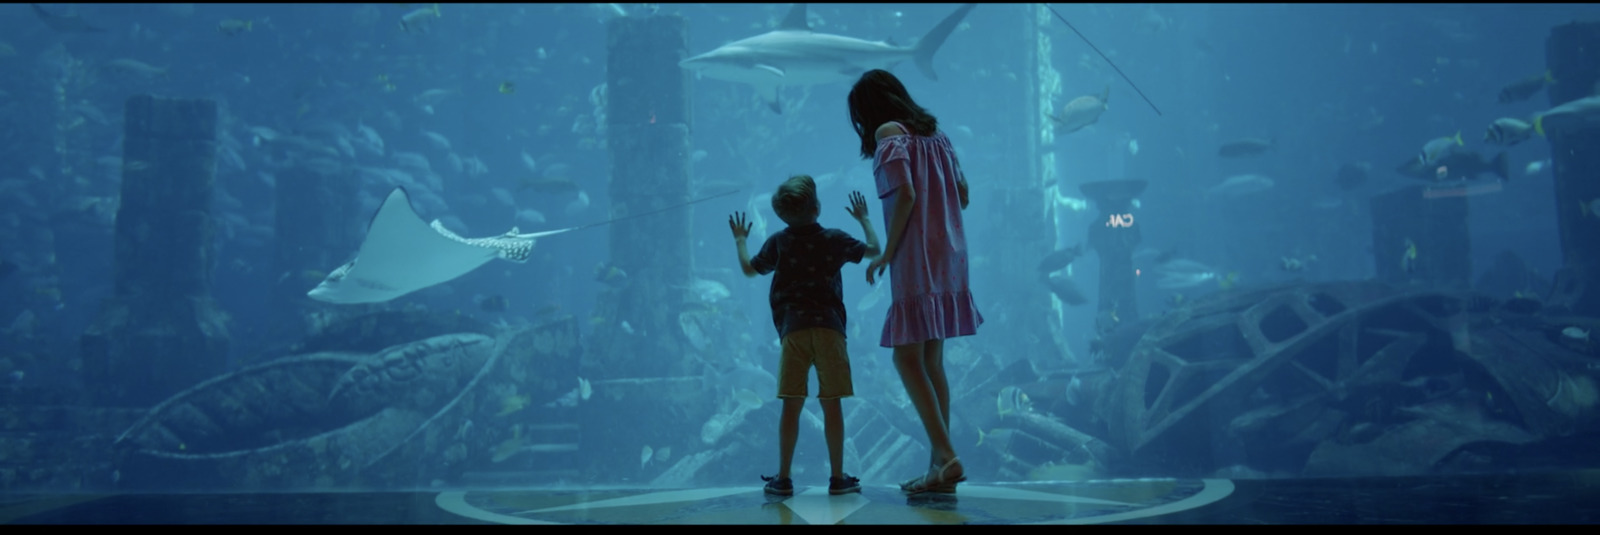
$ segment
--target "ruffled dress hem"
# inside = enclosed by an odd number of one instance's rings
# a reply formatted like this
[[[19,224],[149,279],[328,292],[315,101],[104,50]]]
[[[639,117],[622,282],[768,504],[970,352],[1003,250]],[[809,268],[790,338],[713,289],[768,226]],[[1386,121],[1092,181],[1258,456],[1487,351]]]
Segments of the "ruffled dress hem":
[[[892,347],[934,340],[974,335],[984,320],[977,308],[970,291],[960,291],[922,295],[897,300],[890,306],[880,342],[881,347]]]

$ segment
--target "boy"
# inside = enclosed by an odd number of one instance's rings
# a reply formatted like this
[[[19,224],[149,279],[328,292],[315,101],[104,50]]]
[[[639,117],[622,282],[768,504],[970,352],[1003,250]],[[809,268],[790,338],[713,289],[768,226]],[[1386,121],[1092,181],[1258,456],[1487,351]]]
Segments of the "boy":
[[[799,174],[782,183],[772,198],[773,211],[789,226],[768,238],[753,260],[748,255],[746,241],[751,227],[743,213],[734,213],[729,220],[743,271],[749,278],[775,272],[769,299],[781,343],[778,397],[784,401],[779,429],[780,467],[776,477],[762,476],[766,493],[782,496],[794,494],[790,473],[810,367],[816,366],[825,433],[832,470],[829,492],[835,495],[860,491],[859,480],[842,472],[844,431],[840,398],[853,394],[845,337],[846,318],[840,274],[843,265],[877,257],[880,253],[863,195],[853,191],[848,212],[862,225],[867,241],[862,242],[837,229],[826,229],[816,222],[821,210],[813,178]]]

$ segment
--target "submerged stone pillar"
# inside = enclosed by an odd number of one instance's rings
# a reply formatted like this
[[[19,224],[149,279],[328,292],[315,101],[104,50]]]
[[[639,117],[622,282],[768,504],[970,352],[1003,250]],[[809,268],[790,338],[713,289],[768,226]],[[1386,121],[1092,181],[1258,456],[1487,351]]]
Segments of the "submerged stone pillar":
[[[610,150],[610,218],[661,209],[690,200],[689,161],[690,147],[688,75],[678,64],[687,54],[687,23],[678,15],[614,18],[608,25],[607,144]],[[611,374],[647,377],[689,373],[679,366],[688,350],[677,320],[692,270],[690,225],[693,209],[672,210],[608,225],[610,265],[625,274],[625,281],[613,285],[599,295],[590,364]]]
[[[212,205],[217,147],[217,107],[214,101],[134,96],[126,104],[121,202],[117,213],[113,267],[114,293],[103,305],[98,317],[81,338],[86,385],[97,405],[149,406],[224,371],[229,345],[224,315],[211,296],[215,247]]]
[[[313,310],[335,308],[339,311],[364,310],[346,305],[330,305],[313,301],[306,295],[326,273],[346,263],[358,248],[372,214],[357,213],[358,180],[354,177],[350,166],[324,159],[324,165],[308,165],[300,159],[296,159],[276,175],[274,210],[273,289],[270,295],[269,340],[297,340],[308,334]],[[371,192],[380,196],[387,195],[387,190]]]
[[[1426,197],[1426,186],[1408,187],[1371,198],[1373,233],[1372,253],[1376,262],[1376,280],[1399,285],[1419,283],[1433,287],[1465,289],[1470,285],[1472,278],[1470,235],[1468,224],[1468,202],[1465,196]],[[1414,258],[1409,258],[1412,252],[1410,245],[1415,245]]]
[[[1136,274],[1133,259],[1134,250],[1142,238],[1141,228],[1132,213],[1132,201],[1146,189],[1148,182],[1141,180],[1112,180],[1087,183],[1080,186],[1081,192],[1096,204],[1100,211],[1098,218],[1091,222],[1088,228],[1088,246],[1097,252],[1100,263],[1096,332],[1102,332],[1123,321],[1137,321],[1139,317],[1135,289]]]
[[[607,25],[607,145],[610,151],[610,218],[624,217],[688,202],[690,193],[690,133],[689,78],[679,62],[687,57],[687,21],[679,15],[615,17]],[[678,323],[692,272],[690,207],[619,221],[608,226],[610,266],[601,272],[608,286],[599,293],[579,374],[596,384],[623,379],[699,376],[702,371]],[[612,403],[579,404],[580,443],[587,465],[580,468],[603,478],[647,478],[671,463],[638,464],[640,444],[662,448],[679,443],[679,452],[691,447],[684,441],[699,437],[699,411],[689,410],[666,389],[653,385],[635,393],[621,387],[597,388],[594,396],[617,401]],[[592,421],[604,421],[604,425],[583,425]]]
[[[1589,125],[1549,132],[1553,168],[1556,215],[1564,265],[1556,274],[1549,305],[1571,309],[1572,313],[1589,316],[1600,316],[1600,218],[1600,214],[1584,213],[1600,195],[1600,151],[1600,126]],[[1574,22],[1553,29],[1547,41],[1546,55],[1549,72],[1556,82],[1548,88],[1551,107],[1593,95],[1600,80],[1600,71],[1594,67],[1600,64],[1600,22]]]
[[[979,331],[978,343],[1001,360],[1001,366],[1026,358],[1041,372],[1073,366],[1071,353],[1061,334],[1060,314],[1049,291],[1038,282],[1037,264],[1056,247],[1054,186],[1057,182],[1054,152],[1048,152],[1054,134],[1046,116],[1052,96],[1059,93],[1055,70],[1050,68],[1050,41],[1046,33],[1052,19],[1046,7],[1036,4],[995,4],[994,20],[1003,21],[1014,29],[999,33],[1012,44],[1000,48],[1018,53],[992,60],[1001,65],[1014,65],[1018,83],[996,83],[993,97],[972,100],[975,116],[1003,117],[1010,127],[985,132],[994,143],[957,143],[971,191],[971,209],[963,212],[975,300],[986,321]],[[924,91],[945,91],[934,82]],[[990,158],[977,158],[982,151],[993,151]]]

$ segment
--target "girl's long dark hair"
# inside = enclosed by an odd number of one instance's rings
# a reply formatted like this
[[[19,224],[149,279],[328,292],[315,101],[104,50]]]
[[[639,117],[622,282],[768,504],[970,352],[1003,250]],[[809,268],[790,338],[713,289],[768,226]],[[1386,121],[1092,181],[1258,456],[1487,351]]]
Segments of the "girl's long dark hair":
[[[861,141],[861,156],[865,159],[874,158],[877,142],[875,135],[877,129],[888,122],[897,121],[917,135],[931,135],[937,131],[937,119],[914,101],[904,86],[893,74],[881,69],[875,69],[864,73],[854,86],[848,96],[848,105],[851,122]]]

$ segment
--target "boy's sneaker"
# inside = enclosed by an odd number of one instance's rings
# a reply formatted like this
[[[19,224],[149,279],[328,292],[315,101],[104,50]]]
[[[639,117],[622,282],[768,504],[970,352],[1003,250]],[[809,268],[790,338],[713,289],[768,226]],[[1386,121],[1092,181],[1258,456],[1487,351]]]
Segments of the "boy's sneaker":
[[[776,477],[761,476],[762,479],[767,482],[764,488],[765,493],[780,496],[793,496],[793,491],[792,482],[790,478],[784,478],[780,479]]]
[[[859,479],[846,474],[842,477],[831,477],[830,482],[829,491],[830,495],[838,495],[850,493],[860,493]]]

